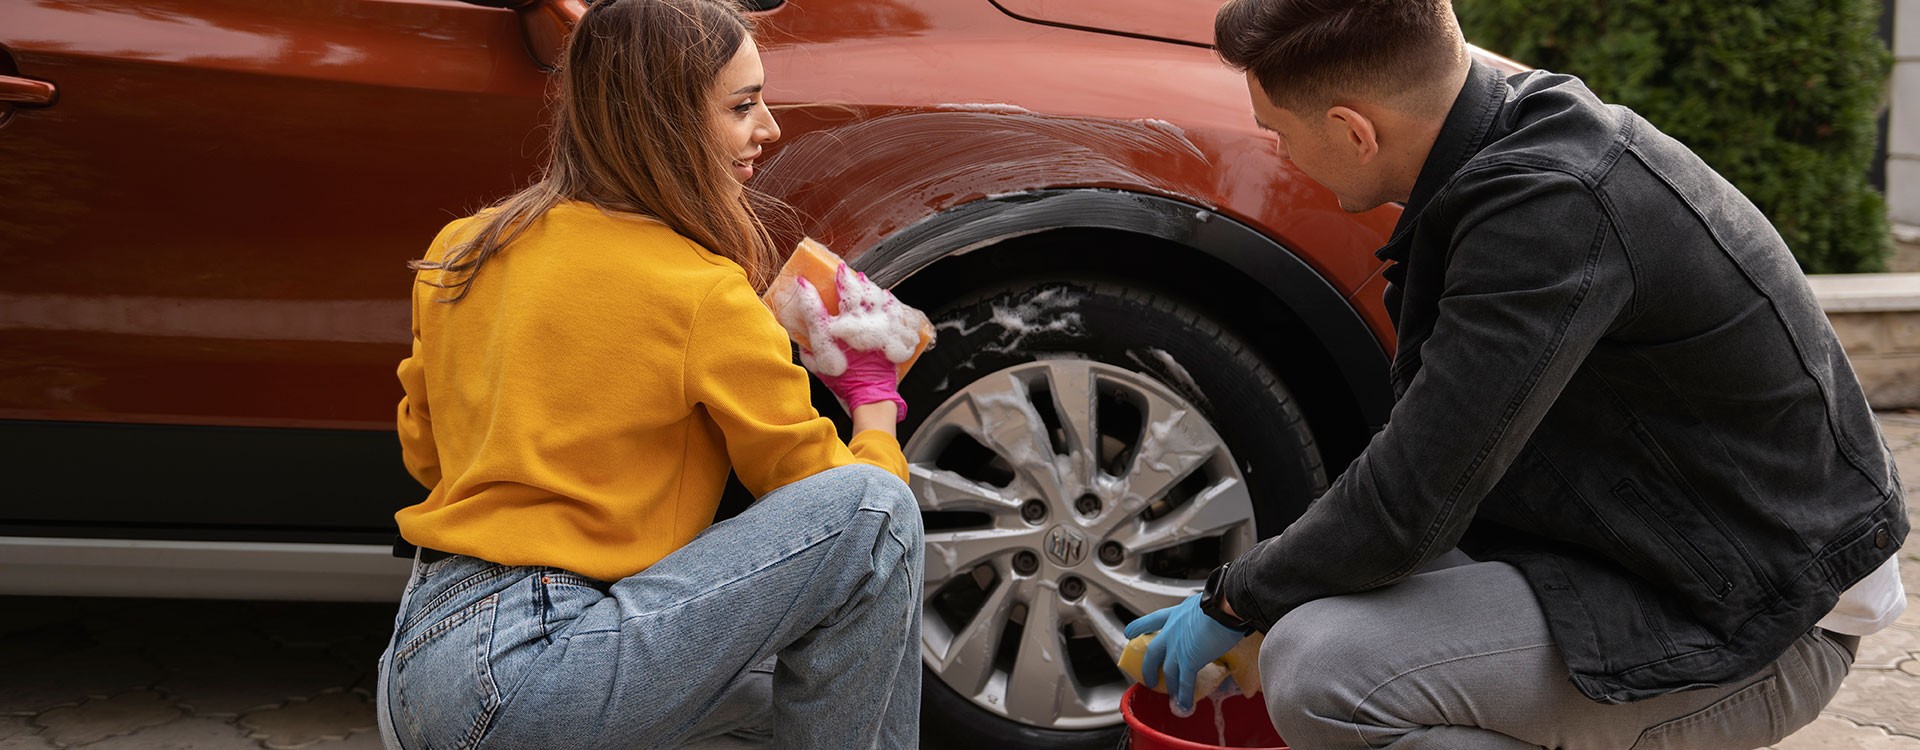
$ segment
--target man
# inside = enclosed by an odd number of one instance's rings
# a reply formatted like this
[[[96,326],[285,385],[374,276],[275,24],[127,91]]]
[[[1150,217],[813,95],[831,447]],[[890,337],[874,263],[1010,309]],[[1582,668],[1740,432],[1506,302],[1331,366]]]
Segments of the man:
[[[1756,208],[1687,149],[1626,109],[1603,104],[1575,78],[1537,71],[1507,78],[1469,58],[1448,0],[1230,0],[1217,14],[1217,47],[1227,63],[1245,72],[1257,122],[1277,134],[1281,153],[1355,212],[1401,201],[1405,211],[1384,249],[1398,344],[1391,375],[1398,400],[1388,426],[1297,523],[1213,574],[1204,593],[1130,624],[1128,635],[1158,630],[1144,669],[1151,685],[1163,670],[1179,701],[1190,705],[1194,672],[1254,629],[1268,632],[1260,661],[1274,724],[1294,748],[1755,748],[1809,723],[1840,686],[1859,639],[1894,620],[1905,603],[1893,557],[1908,530],[1901,487],[1871,412],[1837,342],[1781,238]]]

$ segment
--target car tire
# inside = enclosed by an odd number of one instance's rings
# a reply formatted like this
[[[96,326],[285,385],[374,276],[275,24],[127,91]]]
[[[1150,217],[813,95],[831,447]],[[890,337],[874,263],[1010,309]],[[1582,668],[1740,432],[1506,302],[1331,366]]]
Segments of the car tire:
[[[1155,382],[1193,406],[1218,433],[1245,483],[1257,538],[1279,534],[1328,485],[1314,436],[1288,390],[1251,346],[1188,302],[1129,284],[1051,278],[1009,283],[931,310],[939,335],[937,346],[926,353],[900,385],[911,410],[901,432],[911,450],[915,433],[928,428],[928,420],[945,412],[942,405],[990,375],[1054,363],[1086,362],[1108,373],[1119,367]],[[1111,725],[1067,729],[1037,726],[993,711],[951,687],[930,666],[923,669],[922,745],[929,748],[1112,748],[1125,732],[1116,711]],[[927,512],[930,535],[937,527],[936,513]],[[931,574],[928,582],[930,603],[935,593]]]

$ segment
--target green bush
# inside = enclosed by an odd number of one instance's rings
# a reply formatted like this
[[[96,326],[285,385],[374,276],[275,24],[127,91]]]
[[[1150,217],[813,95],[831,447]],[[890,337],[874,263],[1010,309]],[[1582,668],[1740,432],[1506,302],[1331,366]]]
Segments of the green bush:
[[[1881,5],[1874,0],[1454,0],[1468,41],[1533,66],[1581,77],[1602,99],[1632,108],[1664,132],[1685,143],[1756,203],[1778,228],[1805,271],[1818,273],[1880,271],[1891,248],[1884,198],[1865,181],[1877,137],[1876,122],[1891,57],[1876,32]]]

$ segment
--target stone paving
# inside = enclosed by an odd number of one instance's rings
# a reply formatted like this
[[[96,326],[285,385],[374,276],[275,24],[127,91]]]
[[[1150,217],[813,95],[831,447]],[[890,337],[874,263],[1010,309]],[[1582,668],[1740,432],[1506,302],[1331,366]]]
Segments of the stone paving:
[[[370,750],[380,747],[370,700],[375,661],[391,624],[392,605],[0,597],[0,750],[46,750],[81,747],[91,750],[225,750],[235,748]],[[1864,641],[1853,673],[1820,719],[1776,746],[1778,750],[1920,750],[1920,541],[1901,553],[1909,607],[1896,626]],[[1920,522],[1920,411],[1881,413],[1882,425],[1909,485],[1909,514]]]
[[[93,750],[217,750],[229,748],[323,748],[327,750],[374,750],[380,747],[370,700],[376,663],[394,612],[391,604],[293,603],[0,597],[0,750],[36,750],[77,747]]]

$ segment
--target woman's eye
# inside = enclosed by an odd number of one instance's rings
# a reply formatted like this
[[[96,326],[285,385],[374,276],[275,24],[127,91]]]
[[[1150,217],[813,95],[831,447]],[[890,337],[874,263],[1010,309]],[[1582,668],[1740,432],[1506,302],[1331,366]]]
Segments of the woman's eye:
[[[748,114],[757,105],[757,101],[753,100],[748,101],[735,107],[734,106],[733,111],[739,114]]]

